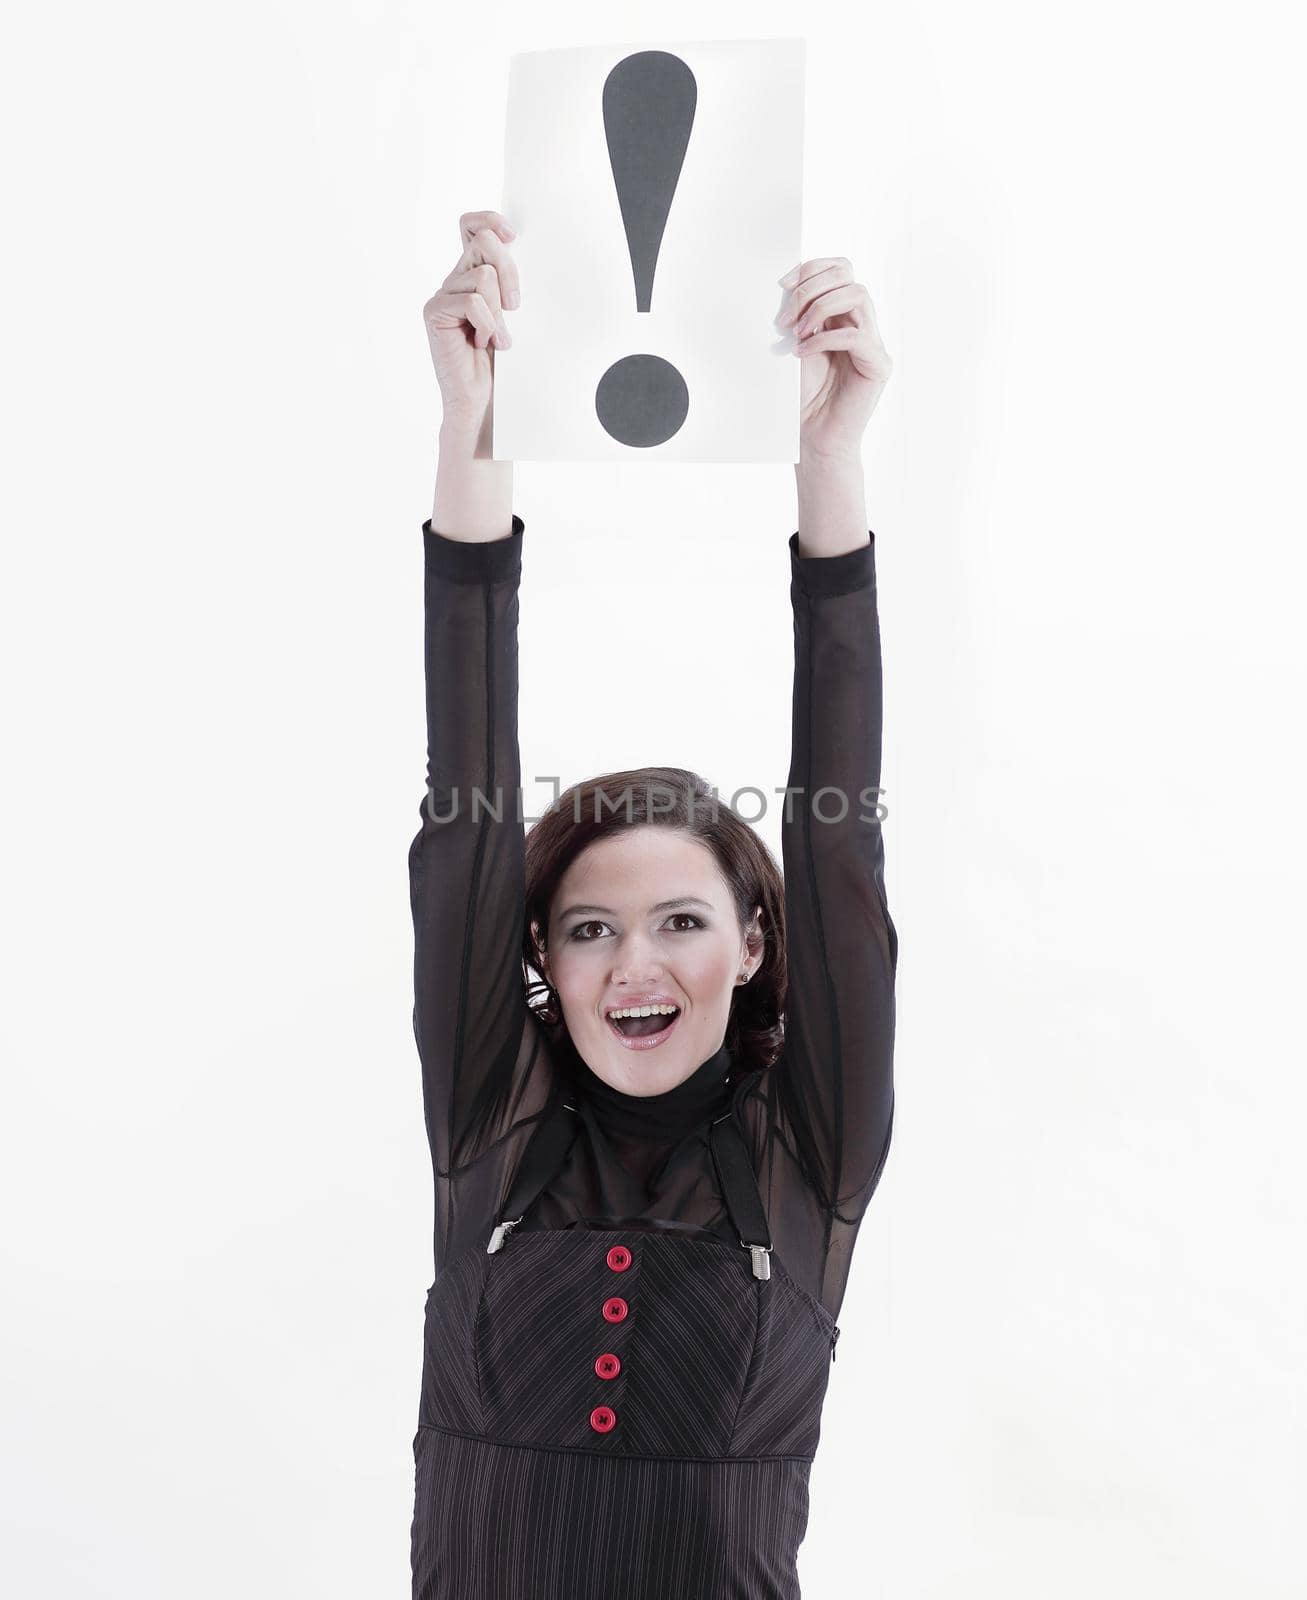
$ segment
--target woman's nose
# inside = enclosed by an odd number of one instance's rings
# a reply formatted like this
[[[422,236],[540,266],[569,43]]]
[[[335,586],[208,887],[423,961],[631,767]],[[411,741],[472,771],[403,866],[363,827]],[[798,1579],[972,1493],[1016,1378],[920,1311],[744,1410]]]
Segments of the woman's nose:
[[[662,973],[662,964],[655,948],[647,944],[630,944],[622,951],[614,964],[613,977],[616,982],[646,981],[651,975]]]

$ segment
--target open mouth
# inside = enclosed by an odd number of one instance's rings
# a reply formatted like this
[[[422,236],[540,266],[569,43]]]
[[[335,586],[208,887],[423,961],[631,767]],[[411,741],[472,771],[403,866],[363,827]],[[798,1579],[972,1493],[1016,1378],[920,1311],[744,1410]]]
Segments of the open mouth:
[[[626,1047],[632,1049],[646,1049],[656,1047],[667,1039],[680,1019],[680,1010],[671,1015],[657,1014],[644,1017],[606,1018],[609,1028]]]

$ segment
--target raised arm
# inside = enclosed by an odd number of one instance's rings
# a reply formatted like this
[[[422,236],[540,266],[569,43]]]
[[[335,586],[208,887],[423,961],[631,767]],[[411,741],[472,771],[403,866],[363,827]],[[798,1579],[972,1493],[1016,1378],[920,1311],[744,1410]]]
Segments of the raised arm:
[[[790,540],[794,649],[792,756],[782,828],[788,951],[788,988],[785,1049],[777,1079],[777,1094],[797,1144],[829,1204],[850,1224],[860,1218],[876,1186],[888,1150],[894,1106],[893,1061],[897,935],[886,904],[882,831],[878,817],[882,724],[881,662],[873,538],[840,554],[804,557],[797,532]]]
[[[795,654],[792,761],[781,834],[786,890],[788,969],[785,1048],[774,1089],[799,1157],[827,1208],[824,1302],[836,1306],[842,1295],[857,1228],[888,1154],[894,1107],[893,1061],[897,935],[886,904],[879,796],[882,719],[882,683],[873,535],[867,533],[861,462],[861,438],[892,372],[869,292],[844,255],[802,261],[780,281],[789,288],[777,323],[794,329],[801,366],[800,461],[795,465],[800,529],[790,541]]]
[[[459,218],[461,255],[423,313],[442,402],[439,463],[432,519],[423,525],[427,774],[421,829],[408,852],[415,937],[415,1034],[422,1066],[426,1124],[437,1177],[469,1160],[495,1127],[489,1114],[514,1083],[517,1045],[532,1043],[519,963],[525,899],[518,737],[518,592],[524,522],[512,513],[513,463],[491,459],[494,353],[509,342],[501,307],[517,299],[518,274],[506,242],[514,232],[498,211],[478,211]]]
[[[518,819],[520,779],[517,721],[518,683],[517,623],[523,520],[513,515],[511,534],[489,541],[455,540],[424,523],[425,662],[428,763],[421,826],[408,854],[415,937],[415,1034],[422,1066],[426,1123],[436,1170],[445,1172],[462,1161],[488,1108],[509,1084],[527,1015],[519,962],[524,914],[524,828]]]

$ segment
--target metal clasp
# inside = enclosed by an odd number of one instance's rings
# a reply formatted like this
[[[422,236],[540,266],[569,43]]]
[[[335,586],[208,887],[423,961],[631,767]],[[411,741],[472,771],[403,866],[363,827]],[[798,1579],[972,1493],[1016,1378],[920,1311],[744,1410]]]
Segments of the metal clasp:
[[[487,1249],[488,1254],[496,1253],[501,1250],[506,1239],[511,1232],[523,1219],[520,1215],[518,1218],[505,1221],[497,1224],[492,1233]]]
[[[767,1259],[773,1249],[771,1245],[766,1246],[749,1244],[742,1240],[740,1244],[751,1252],[753,1276],[761,1280],[770,1280],[770,1265]]]

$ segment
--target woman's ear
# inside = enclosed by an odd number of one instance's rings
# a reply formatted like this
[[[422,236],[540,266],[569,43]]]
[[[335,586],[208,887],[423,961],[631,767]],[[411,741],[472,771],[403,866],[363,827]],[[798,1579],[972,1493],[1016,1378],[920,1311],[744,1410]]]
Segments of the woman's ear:
[[[760,965],[765,944],[765,936],[761,928],[762,907],[755,907],[753,916],[746,930],[745,941],[749,959],[755,966]]]

